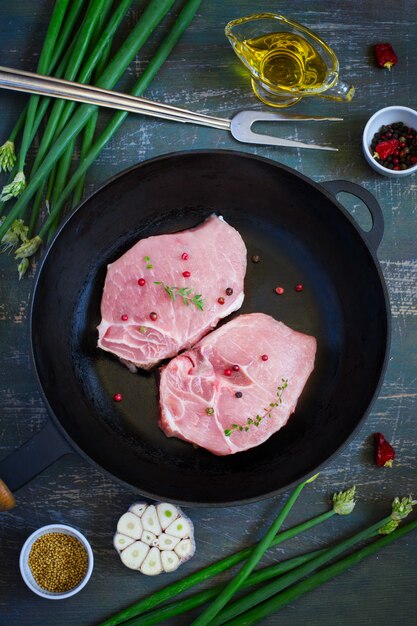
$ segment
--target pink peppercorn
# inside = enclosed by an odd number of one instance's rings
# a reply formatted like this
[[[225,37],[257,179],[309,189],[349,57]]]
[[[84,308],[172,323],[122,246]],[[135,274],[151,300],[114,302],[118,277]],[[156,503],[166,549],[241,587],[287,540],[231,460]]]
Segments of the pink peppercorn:
[[[263,361],[267,361],[269,357],[267,357],[269,356],[265,354],[261,356],[261,358]]]
[[[275,291],[278,295],[282,295],[284,292],[284,288],[282,287],[277,287],[276,286]]]
[[[144,278],[139,278],[138,280],[138,284],[139,286],[143,286],[147,283],[146,282]]]
[[[122,394],[120,393],[116,393],[115,395],[114,393],[113,400],[116,402],[120,402],[122,399]]]
[[[191,273],[188,271],[184,271],[182,275],[183,275],[183,277],[187,278],[191,276]]]

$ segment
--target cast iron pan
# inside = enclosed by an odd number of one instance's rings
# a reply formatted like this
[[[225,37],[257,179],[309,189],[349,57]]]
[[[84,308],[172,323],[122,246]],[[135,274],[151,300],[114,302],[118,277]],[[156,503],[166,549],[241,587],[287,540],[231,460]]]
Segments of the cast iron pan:
[[[31,337],[35,370],[53,421],[33,440],[0,464],[0,476],[14,490],[66,451],[76,451],[115,478],[134,487],[140,493],[151,498],[193,505],[227,505],[254,501],[278,493],[317,469],[345,445],[365,417],[378,391],[384,371],[389,342],[389,310],[386,290],[375,254],[383,233],[382,211],[373,196],[361,187],[341,180],[318,185],[293,170],[263,158],[227,151],[195,151],[168,155],[141,164],[117,176],[86,200],[64,225],[46,254],[37,276],[31,309]],[[174,438],[167,438],[158,427],[157,381],[154,373],[131,374],[116,358],[96,348],[96,327],[100,320],[100,300],[107,266],[141,238],[196,226],[214,211],[240,231],[248,249],[249,262],[245,285],[246,297],[241,312],[263,311],[302,332],[316,336],[318,344],[316,367],[287,426],[258,448],[224,458]],[[373,228],[365,234],[334,197],[341,190],[362,198],[372,214]],[[286,288],[284,296],[277,296],[274,289],[278,284]],[[114,403],[113,393],[122,392],[123,402]],[[254,253],[262,258],[257,265],[249,260]],[[297,282],[305,286],[301,293],[294,291]]]

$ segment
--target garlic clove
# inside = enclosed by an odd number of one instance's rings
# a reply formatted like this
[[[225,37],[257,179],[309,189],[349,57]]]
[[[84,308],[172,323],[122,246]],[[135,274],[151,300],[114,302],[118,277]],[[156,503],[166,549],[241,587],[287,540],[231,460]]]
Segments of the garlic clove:
[[[160,543],[157,537],[154,533],[145,530],[142,534],[141,539],[143,542],[151,546],[156,546]]]
[[[161,553],[161,558],[162,566],[165,572],[171,572],[177,569],[180,564],[180,560],[176,553],[172,551],[167,550],[162,552]]]
[[[119,553],[130,545],[135,541],[134,539],[124,534],[120,533],[116,533],[113,540],[113,544],[115,548]]]
[[[169,535],[162,533],[159,537],[159,549],[163,551],[168,550],[173,550],[178,543],[180,542],[180,538]]]
[[[136,540],[140,539],[143,529],[141,521],[139,517],[131,512],[126,512],[119,520],[117,526],[117,531],[130,537]]]
[[[143,526],[144,530],[150,531],[154,533],[155,535],[159,535],[162,531],[155,506],[150,504],[144,512],[141,519]]]
[[[173,505],[169,503],[159,503],[157,506],[157,512],[161,527],[164,531],[180,514],[180,511]]]
[[[162,571],[161,553],[157,547],[152,547],[149,551],[140,568],[140,570],[143,574],[151,576],[160,574]]]
[[[136,570],[140,568],[144,560],[150,549],[148,545],[140,541],[136,541],[121,552],[120,557],[122,561],[128,568]]]
[[[182,516],[177,519],[169,526],[166,529],[166,534],[172,535],[181,539],[192,535],[193,529],[191,523],[185,516]]]
[[[142,503],[136,503],[132,504],[129,508],[129,511],[140,517],[141,517],[143,513],[146,509],[148,505],[145,503],[140,502]]]
[[[174,549],[176,554],[180,557],[181,561],[186,561],[194,555],[195,551],[195,545],[192,540],[187,538],[182,540],[176,545]]]

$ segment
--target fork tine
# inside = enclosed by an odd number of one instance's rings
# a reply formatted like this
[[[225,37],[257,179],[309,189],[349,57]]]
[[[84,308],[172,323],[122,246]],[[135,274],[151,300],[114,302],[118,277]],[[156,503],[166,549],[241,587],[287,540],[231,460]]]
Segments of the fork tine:
[[[331,151],[338,151],[337,148],[315,144],[309,144],[293,140],[275,137],[254,132],[251,128],[252,124],[256,121],[287,121],[291,119],[295,120],[300,119],[299,116],[291,118],[285,114],[265,112],[247,111],[241,111],[232,118],[230,130],[234,138],[240,142],[287,147],[294,147],[310,149],[317,149]],[[318,122],[320,118],[309,118],[302,116],[301,120],[313,119]],[[321,118],[330,121],[332,118]],[[340,118],[333,118],[334,120],[340,120]]]

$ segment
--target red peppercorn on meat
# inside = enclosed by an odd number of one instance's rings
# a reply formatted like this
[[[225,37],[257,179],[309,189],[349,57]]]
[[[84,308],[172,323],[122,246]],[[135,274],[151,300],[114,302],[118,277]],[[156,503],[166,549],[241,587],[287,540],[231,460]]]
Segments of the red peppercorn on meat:
[[[246,271],[246,247],[239,233],[220,217],[213,215],[195,228],[180,232],[150,237],[141,240],[108,267],[101,304],[101,322],[98,328],[98,347],[116,355],[132,368],[150,369],[161,360],[175,356],[180,351],[193,345],[204,335],[218,324],[219,320],[240,308],[244,298],[244,278]],[[232,289],[232,295],[222,298],[227,288]]]
[[[290,416],[295,410],[298,399],[314,367],[317,339],[292,329],[268,315],[261,313],[253,313],[239,316],[203,338],[196,346],[178,356],[161,370],[160,389],[161,428],[167,436],[179,438],[205,448],[217,455],[226,455],[249,449],[262,443],[286,424]]]

